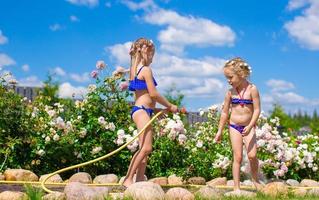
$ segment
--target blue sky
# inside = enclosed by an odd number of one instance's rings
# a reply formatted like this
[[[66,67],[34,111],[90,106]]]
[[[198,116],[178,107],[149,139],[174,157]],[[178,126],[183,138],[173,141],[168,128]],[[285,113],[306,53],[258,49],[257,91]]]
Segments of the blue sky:
[[[184,103],[188,110],[196,110],[221,103],[228,86],[221,69],[225,61],[235,56],[243,57],[251,65],[253,72],[250,80],[260,89],[263,111],[269,111],[274,103],[282,104],[287,112],[293,113],[300,109],[311,113],[319,104],[318,80],[319,68],[319,0],[271,0],[263,1],[247,0],[243,1],[231,0],[218,1],[214,0],[148,0],[140,1],[118,0],[111,1],[99,0],[0,0],[0,73],[11,71],[20,85],[39,86],[49,72],[54,72],[60,83],[60,95],[65,98],[75,92],[83,92],[88,85],[94,82],[89,75],[94,68],[97,60],[104,60],[112,72],[116,66],[129,67],[128,49],[132,41],[140,37],[146,37],[152,39],[156,45],[156,53],[152,67],[159,84],[158,90],[163,91],[174,84],[186,97]]]

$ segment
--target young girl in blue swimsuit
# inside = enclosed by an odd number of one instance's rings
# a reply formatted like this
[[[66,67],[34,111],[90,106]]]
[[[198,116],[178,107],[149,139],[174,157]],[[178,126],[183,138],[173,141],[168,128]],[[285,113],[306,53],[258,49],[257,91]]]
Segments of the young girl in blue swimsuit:
[[[250,68],[244,60],[240,58],[235,58],[225,63],[224,74],[232,88],[228,90],[226,94],[219,124],[218,132],[215,137],[215,142],[220,142],[222,138],[222,133],[225,125],[228,124],[230,137],[233,153],[233,160],[232,171],[234,182],[234,190],[240,192],[240,166],[242,161],[243,147],[244,142],[250,164],[252,180],[257,190],[258,189],[263,186],[259,183],[258,176],[258,160],[256,156],[257,152],[255,126],[260,114],[260,99],[258,90],[256,86],[250,83],[247,79],[251,72]]]
[[[135,104],[132,108],[131,113],[131,117],[139,130],[141,130],[150,120],[154,111],[156,102],[166,107],[168,111],[177,112],[178,110],[177,106],[171,103],[156,90],[157,83],[153,77],[150,65],[152,62],[155,51],[155,47],[152,41],[144,38],[140,38],[133,43],[130,50],[131,62],[130,73],[129,90],[134,92],[135,96]],[[136,172],[136,181],[144,181],[144,177],[147,161],[147,156],[152,152],[152,128],[150,125],[139,137],[139,149],[132,158],[127,174],[124,180],[123,184],[126,188],[133,183],[133,177]]]

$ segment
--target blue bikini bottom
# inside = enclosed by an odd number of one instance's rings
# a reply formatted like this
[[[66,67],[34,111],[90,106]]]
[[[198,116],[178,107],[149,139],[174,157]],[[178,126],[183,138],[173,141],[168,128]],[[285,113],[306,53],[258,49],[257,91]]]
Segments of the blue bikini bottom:
[[[133,115],[136,111],[137,111],[141,109],[145,110],[147,114],[151,117],[153,115],[154,111],[154,110],[150,108],[146,108],[142,105],[143,106],[133,106],[131,112],[131,119]]]
[[[238,131],[240,134],[243,134],[243,129],[244,131],[245,126],[233,124],[229,124],[229,127],[231,127]]]

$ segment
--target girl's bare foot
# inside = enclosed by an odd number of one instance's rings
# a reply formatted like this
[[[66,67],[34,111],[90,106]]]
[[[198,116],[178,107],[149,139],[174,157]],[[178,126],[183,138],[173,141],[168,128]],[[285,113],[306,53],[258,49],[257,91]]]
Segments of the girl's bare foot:
[[[124,186],[127,188],[128,187],[132,184],[133,184],[133,181],[125,178],[122,184]]]

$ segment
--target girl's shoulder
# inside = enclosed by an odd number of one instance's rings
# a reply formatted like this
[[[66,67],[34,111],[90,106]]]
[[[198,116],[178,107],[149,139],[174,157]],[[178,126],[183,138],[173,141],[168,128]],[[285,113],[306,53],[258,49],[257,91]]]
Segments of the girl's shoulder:
[[[150,67],[148,66],[143,66],[143,68],[141,72],[142,73],[152,73],[152,71]]]
[[[250,83],[249,86],[251,88],[248,88],[252,91],[258,91],[258,89],[256,85],[252,83]]]

